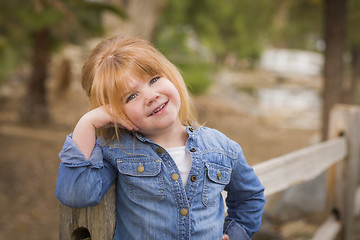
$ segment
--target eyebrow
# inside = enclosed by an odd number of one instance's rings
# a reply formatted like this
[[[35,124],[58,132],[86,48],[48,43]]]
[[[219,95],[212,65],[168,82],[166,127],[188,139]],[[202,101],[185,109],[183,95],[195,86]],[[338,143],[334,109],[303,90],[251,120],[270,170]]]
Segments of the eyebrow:
[[[127,85],[126,83],[126,88],[127,88],[123,94],[122,98],[125,98],[134,92],[135,92],[135,90],[137,86],[137,84],[133,84],[129,83]],[[133,79],[131,82],[135,82]]]
[[[131,89],[126,91],[125,91],[123,95],[122,94],[122,99],[126,100],[127,97],[131,95],[134,91]]]
[[[148,81],[148,80],[144,80],[138,79],[140,80],[132,79],[130,77],[128,84],[126,84],[127,88],[122,97],[123,99],[128,98],[126,97],[130,95],[134,92],[136,92],[136,89],[138,85],[137,81],[142,81],[140,82],[146,81],[144,82]],[[162,77],[162,75],[160,74],[155,74],[154,76],[148,77],[150,78],[149,80],[151,80],[156,77]]]

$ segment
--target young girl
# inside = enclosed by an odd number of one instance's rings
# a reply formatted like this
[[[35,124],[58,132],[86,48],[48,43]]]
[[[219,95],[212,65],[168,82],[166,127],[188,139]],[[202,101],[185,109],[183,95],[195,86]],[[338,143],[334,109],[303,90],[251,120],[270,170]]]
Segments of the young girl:
[[[192,113],[192,103],[183,80],[175,66],[171,63],[149,43],[141,39],[115,36],[98,44],[83,67],[82,76],[82,85],[89,96],[92,109],[79,120],[72,134],[67,137],[63,148],[59,155],[61,160],[56,190],[57,198],[65,205],[75,208],[79,208],[97,205],[115,180],[116,182],[116,227],[114,239],[193,239],[206,240],[221,239],[242,240],[251,239],[253,234],[259,229],[265,200],[263,193],[264,189],[253,170],[246,162],[240,146],[216,130],[198,126]],[[226,200],[228,214],[225,219],[224,206],[221,193],[225,189],[228,193]]]

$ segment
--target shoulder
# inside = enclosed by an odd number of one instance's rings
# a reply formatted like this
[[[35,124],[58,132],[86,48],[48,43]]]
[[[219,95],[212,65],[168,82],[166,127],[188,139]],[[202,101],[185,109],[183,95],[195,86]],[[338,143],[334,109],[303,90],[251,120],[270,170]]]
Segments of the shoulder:
[[[97,143],[105,147],[109,147],[111,148],[115,146],[119,146],[119,145],[123,146],[132,145],[130,144],[134,141],[135,135],[130,132],[126,131],[120,131],[118,137],[114,134],[112,135],[108,135],[111,137],[104,137],[98,136],[97,141]]]
[[[237,152],[242,151],[240,145],[236,142],[231,139],[221,132],[215,129],[203,126],[198,129],[198,139],[201,144],[206,148],[218,148],[233,152]]]
[[[211,128],[203,126],[202,126],[198,128],[199,134],[206,135],[211,135],[220,137],[225,139],[229,139],[226,135],[216,129]]]
[[[228,137],[223,133],[215,129],[203,126],[198,129],[200,138],[201,137],[207,137],[207,139],[215,142],[224,143],[236,143]]]
[[[128,156],[129,153],[133,153],[139,150],[139,149],[143,149],[146,148],[146,144],[145,144],[138,139],[135,134],[134,134],[130,132],[124,131],[120,133],[118,137],[112,137],[111,139],[107,138],[98,138],[98,139],[97,143],[102,146],[103,152],[118,157],[124,156]]]

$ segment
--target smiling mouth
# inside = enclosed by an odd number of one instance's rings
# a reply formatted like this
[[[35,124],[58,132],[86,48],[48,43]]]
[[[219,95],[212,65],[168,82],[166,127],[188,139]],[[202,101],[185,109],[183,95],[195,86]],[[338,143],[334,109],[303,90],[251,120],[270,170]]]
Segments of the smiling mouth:
[[[163,104],[149,115],[150,116],[154,115],[155,114],[161,110],[166,106],[167,102]]]

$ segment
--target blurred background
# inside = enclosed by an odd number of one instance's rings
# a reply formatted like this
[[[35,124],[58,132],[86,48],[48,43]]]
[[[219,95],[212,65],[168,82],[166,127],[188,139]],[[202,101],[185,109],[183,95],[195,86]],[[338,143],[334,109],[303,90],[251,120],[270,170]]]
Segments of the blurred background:
[[[58,240],[58,202],[55,196],[56,179],[59,162],[57,154],[61,149],[66,135],[71,132],[77,121],[88,109],[87,99],[80,85],[81,67],[91,50],[100,40],[115,34],[140,36],[150,41],[179,68],[190,90],[194,96],[200,122],[223,132],[240,144],[250,165],[293,151],[326,139],[328,112],[335,103],[360,104],[359,74],[360,70],[360,0],[256,0],[222,0],[36,0],[1,0],[0,5],[0,231],[0,239]],[[309,184],[300,185],[268,199],[262,227],[253,239],[310,239],[324,217],[325,191],[322,176]],[[360,228],[355,236],[360,240]]]

